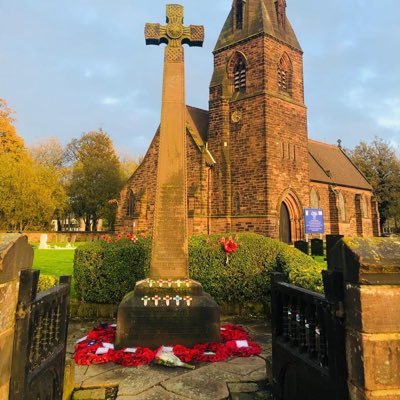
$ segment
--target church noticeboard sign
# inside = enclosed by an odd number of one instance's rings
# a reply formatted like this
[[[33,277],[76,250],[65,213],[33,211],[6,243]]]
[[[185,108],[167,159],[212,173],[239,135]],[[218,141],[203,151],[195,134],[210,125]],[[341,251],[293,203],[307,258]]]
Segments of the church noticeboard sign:
[[[323,234],[324,232],[324,217],[323,210],[321,209],[304,209],[305,232],[305,234]]]

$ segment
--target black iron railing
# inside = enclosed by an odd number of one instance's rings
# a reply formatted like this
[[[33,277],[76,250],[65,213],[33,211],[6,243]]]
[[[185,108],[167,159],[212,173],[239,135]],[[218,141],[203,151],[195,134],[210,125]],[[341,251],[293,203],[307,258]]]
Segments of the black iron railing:
[[[69,297],[71,277],[67,276],[61,277],[59,285],[44,292],[37,294],[37,288],[40,271],[26,270],[21,272],[19,294],[16,316],[16,323],[14,341],[12,372],[10,391],[10,400],[19,400],[42,399],[61,400],[62,396],[69,308]]]
[[[343,278],[340,272],[324,271],[323,276],[326,296],[285,283],[283,274],[274,273],[272,279],[272,315],[273,337],[273,362],[274,394],[276,399],[289,400],[295,399],[300,400],[347,400],[347,396],[344,317],[343,308]]]

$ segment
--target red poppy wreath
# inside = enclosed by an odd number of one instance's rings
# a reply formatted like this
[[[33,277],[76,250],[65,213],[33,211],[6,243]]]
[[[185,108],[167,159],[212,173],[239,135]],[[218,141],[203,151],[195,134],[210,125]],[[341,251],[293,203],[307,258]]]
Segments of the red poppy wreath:
[[[248,357],[260,354],[261,350],[258,344],[250,340],[249,334],[239,325],[231,325],[227,324],[221,326],[221,343],[208,343],[195,345],[192,349],[178,344],[169,348],[164,347],[154,350],[144,347],[130,348],[115,350],[113,345],[115,337],[115,325],[101,324],[88,333],[87,335],[76,342],[74,359],[77,364],[82,365],[100,364],[111,362],[129,367],[134,367],[147,364],[153,361],[166,365],[173,365],[165,362],[158,355],[162,353],[169,352],[179,359],[178,366],[184,363],[195,362],[213,362],[224,361],[233,356],[242,357]]]

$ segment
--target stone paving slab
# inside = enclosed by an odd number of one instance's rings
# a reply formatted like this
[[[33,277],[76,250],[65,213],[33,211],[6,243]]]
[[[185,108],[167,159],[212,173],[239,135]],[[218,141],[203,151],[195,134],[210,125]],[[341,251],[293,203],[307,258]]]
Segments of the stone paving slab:
[[[239,376],[235,374],[227,372],[217,368],[213,363],[209,365],[190,372],[186,374],[162,383],[162,386],[170,392],[184,396],[194,400],[222,400],[228,398],[229,392],[226,382],[236,382],[240,380]]]
[[[119,386],[118,395],[135,395],[155,386],[164,381],[180,375],[183,372],[174,368],[160,368],[157,366],[149,365],[146,365],[134,368],[131,368],[118,366],[102,373],[83,380],[81,387],[84,388],[98,387]]]
[[[261,381],[265,382],[269,381],[269,377],[265,367],[262,368],[242,377],[241,380],[243,382],[261,382]]]
[[[135,396],[119,396],[118,395],[117,400],[187,400],[187,397],[183,397],[169,392],[163,388],[158,386],[154,388],[153,388]]]
[[[259,388],[257,384],[255,383],[228,383],[228,386],[230,393],[252,393],[257,392]]]
[[[212,364],[217,368],[224,371],[242,376],[246,376],[257,370],[261,369],[265,369],[265,360],[259,357],[255,356],[256,357],[240,358],[236,358],[231,360],[227,362],[220,362]]]
[[[106,395],[106,391],[105,388],[96,388],[98,389],[94,389],[81,391],[76,392],[73,396],[73,400],[104,400]]]

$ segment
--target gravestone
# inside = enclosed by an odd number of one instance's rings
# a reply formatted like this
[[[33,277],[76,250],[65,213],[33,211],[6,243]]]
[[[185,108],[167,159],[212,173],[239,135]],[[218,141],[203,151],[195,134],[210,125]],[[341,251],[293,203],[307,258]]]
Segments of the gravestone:
[[[342,235],[326,235],[326,252],[327,266],[328,270],[340,269],[342,268],[341,261],[338,257],[338,253],[334,251],[332,251],[335,247],[341,240],[344,236]]]
[[[308,255],[309,253],[309,245],[307,241],[299,240],[294,243],[294,247],[304,253]]]
[[[323,240],[315,238],[316,239],[311,239],[311,255],[314,256],[322,256],[324,255],[324,251]]]
[[[40,237],[39,249],[48,249],[49,247],[48,243],[47,245],[48,235],[46,234],[41,234]]]
[[[200,283],[189,279],[188,266],[187,211],[186,119],[184,67],[184,52],[182,44],[186,43],[192,46],[201,46],[204,38],[204,28],[200,26],[183,26],[184,9],[181,5],[167,5],[167,25],[147,24],[145,30],[146,43],[158,45],[165,42],[164,73],[161,120],[159,139],[158,162],[153,240],[149,279],[137,283],[134,290],[125,296],[118,309],[116,344],[117,348],[138,346],[157,347],[164,344],[179,344],[190,346],[199,343],[220,341],[219,317],[220,313],[219,308],[211,296],[204,292]]]

